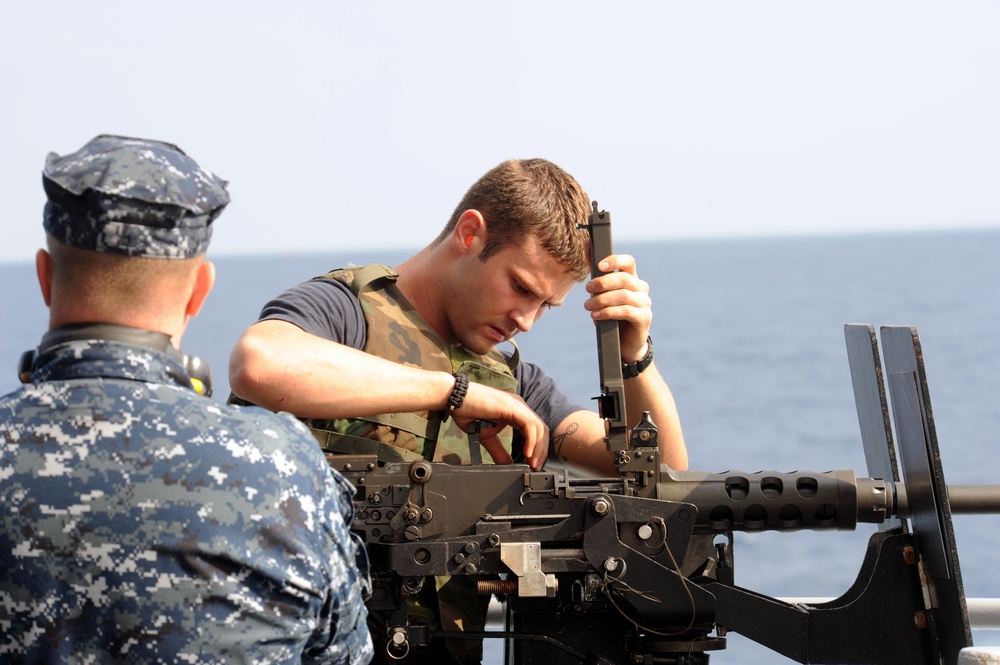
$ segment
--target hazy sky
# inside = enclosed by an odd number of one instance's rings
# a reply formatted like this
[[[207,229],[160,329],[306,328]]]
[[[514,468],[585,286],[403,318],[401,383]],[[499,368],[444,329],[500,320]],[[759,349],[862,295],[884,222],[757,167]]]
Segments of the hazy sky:
[[[996,2],[573,2],[211,2],[98,2],[8,2],[0,22],[0,194],[3,205],[1,260],[28,260],[42,243],[40,172],[47,152],[69,153],[100,132],[172,140],[230,183],[233,202],[220,221],[211,252],[215,254],[293,252],[372,247],[420,247],[436,234],[470,183],[508,157],[546,156],[574,174],[600,206],[614,212],[615,237],[633,239],[999,225],[1000,213],[1000,3]]]

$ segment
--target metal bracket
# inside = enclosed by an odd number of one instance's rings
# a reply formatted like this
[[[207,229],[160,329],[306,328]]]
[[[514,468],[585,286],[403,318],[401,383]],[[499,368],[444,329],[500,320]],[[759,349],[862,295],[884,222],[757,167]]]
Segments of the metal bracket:
[[[558,587],[557,581],[554,574],[545,574],[541,569],[541,545],[537,542],[524,543],[520,542],[500,543],[500,560],[518,577],[518,595],[522,597],[554,597]]]

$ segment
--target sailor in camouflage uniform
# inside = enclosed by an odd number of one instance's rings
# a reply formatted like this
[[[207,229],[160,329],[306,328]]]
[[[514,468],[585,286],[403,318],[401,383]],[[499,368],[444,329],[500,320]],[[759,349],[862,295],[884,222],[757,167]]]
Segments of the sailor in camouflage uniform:
[[[328,467],[316,442],[295,418],[258,409],[225,406],[197,394],[177,345],[189,317],[197,313],[214,280],[213,267],[203,259],[214,221],[229,201],[225,183],[168,143],[101,135],[70,156],[48,156],[42,180],[49,200],[43,217],[49,248],[38,252],[37,268],[51,326],[23,374],[26,385],[0,402],[0,662],[157,663],[365,663],[373,656],[363,599],[368,583],[363,552],[350,535],[353,487]]]

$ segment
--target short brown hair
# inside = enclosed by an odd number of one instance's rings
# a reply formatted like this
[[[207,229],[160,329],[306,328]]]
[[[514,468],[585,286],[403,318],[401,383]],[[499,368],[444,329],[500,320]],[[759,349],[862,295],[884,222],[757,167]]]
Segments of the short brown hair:
[[[150,302],[151,294],[156,293],[158,286],[169,285],[169,290],[178,292],[178,302],[193,282],[197,267],[203,260],[203,255],[192,258],[170,260],[128,256],[106,252],[100,252],[74,247],[47,235],[47,245],[52,259],[54,284],[59,286],[61,292],[70,294],[77,299],[82,298],[102,315],[111,312],[126,312],[140,308],[177,306],[177,303]]]
[[[464,212],[471,209],[479,211],[487,222],[487,240],[479,258],[484,260],[510,244],[533,240],[562,265],[579,281],[585,279],[589,272],[589,235],[578,226],[586,223],[591,208],[587,194],[573,177],[558,166],[544,159],[536,159],[507,160],[487,172],[469,188],[436,241],[441,241],[449,235]]]

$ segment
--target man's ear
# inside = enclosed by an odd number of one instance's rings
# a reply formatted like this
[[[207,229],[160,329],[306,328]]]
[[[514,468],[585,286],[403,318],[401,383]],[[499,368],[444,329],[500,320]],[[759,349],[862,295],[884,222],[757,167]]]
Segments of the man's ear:
[[[193,317],[197,315],[214,285],[216,276],[214,264],[208,261],[205,261],[198,265],[194,284],[192,290],[185,312],[189,317]]]
[[[52,281],[52,259],[50,254],[44,249],[39,249],[36,255],[36,272],[39,284],[46,306],[51,306]]]
[[[481,213],[473,208],[462,213],[457,222],[451,239],[460,253],[472,252],[477,255],[481,252],[486,240],[486,223]]]

